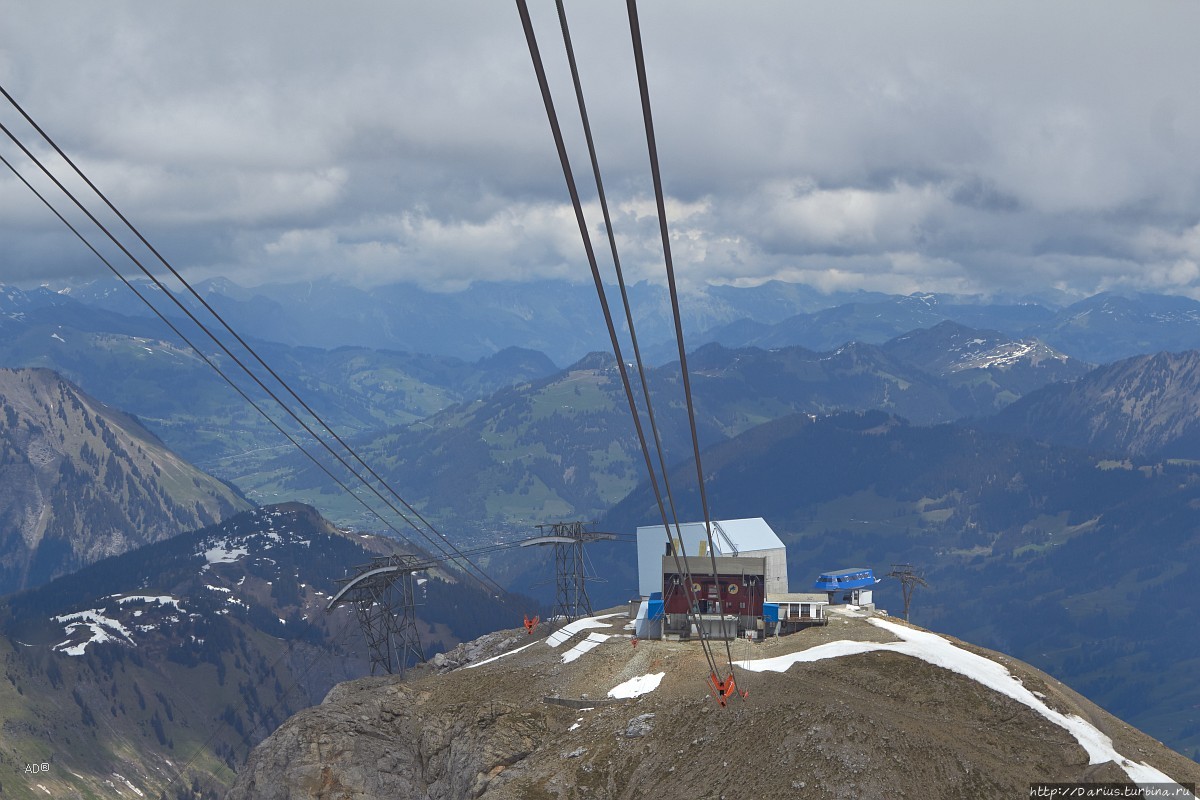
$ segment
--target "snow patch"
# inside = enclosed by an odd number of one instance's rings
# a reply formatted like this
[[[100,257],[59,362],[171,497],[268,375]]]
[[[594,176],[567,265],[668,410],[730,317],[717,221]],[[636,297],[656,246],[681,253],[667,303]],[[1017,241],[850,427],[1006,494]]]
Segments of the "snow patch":
[[[885,643],[853,641],[838,641],[814,647],[807,650],[773,658],[739,662],[742,668],[756,672],[767,671],[784,672],[793,664],[874,651],[889,651],[911,656],[970,678],[1029,707],[1050,721],[1071,733],[1088,755],[1090,764],[1117,763],[1135,783],[1176,783],[1168,775],[1143,762],[1133,762],[1116,751],[1110,738],[1078,715],[1067,715],[1053,709],[1026,687],[1001,664],[993,660],[962,649],[937,634],[909,628],[890,621],[872,618],[867,621],[893,634],[902,641]]]
[[[231,563],[235,562],[240,558],[247,555],[248,551],[246,547],[234,547],[228,541],[215,543],[215,545],[202,553],[209,565],[216,563]]]
[[[595,633],[589,633],[587,637],[575,645],[568,651],[563,654],[562,659],[562,663],[570,663],[576,660],[584,654],[611,638],[610,635]]]
[[[521,651],[530,647],[538,642],[535,641],[493,657],[489,658],[485,660],[465,665],[465,669],[472,669],[498,660]]]
[[[601,628],[612,627],[609,623],[601,622],[601,620],[620,615],[621,611],[613,614],[591,617],[585,617],[569,623],[555,631],[546,638],[546,644],[552,647],[558,647],[579,632],[592,628]]]
[[[122,641],[136,647],[131,632],[119,622],[103,615],[104,609],[100,609],[92,609],[54,617],[54,621],[66,625],[65,631],[70,638],[79,629],[85,627],[91,630],[88,639],[75,645],[71,645],[71,638],[53,646],[52,650],[72,656],[82,656],[88,645],[108,641]]]
[[[616,686],[608,692],[608,696],[620,699],[626,699],[638,697],[649,693],[657,689],[666,672],[661,672],[634,677]]]

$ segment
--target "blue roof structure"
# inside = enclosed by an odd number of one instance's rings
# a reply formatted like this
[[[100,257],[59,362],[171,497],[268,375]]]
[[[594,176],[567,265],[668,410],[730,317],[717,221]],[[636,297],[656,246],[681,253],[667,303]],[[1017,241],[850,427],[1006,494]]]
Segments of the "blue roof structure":
[[[847,568],[823,573],[818,578],[814,584],[814,589],[818,591],[831,592],[869,587],[881,581],[875,577],[871,568]]]

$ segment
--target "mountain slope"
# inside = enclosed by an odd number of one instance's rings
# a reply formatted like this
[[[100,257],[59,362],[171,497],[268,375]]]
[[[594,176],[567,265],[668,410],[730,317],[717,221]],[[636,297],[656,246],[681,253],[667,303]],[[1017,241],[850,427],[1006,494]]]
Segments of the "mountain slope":
[[[831,350],[849,341],[879,344],[915,329],[933,327],[945,321],[953,321],[965,326],[993,328],[1014,334],[1051,319],[1054,312],[1035,304],[999,304],[965,303],[948,296],[929,294],[915,294],[907,296],[895,295],[836,305],[800,314],[769,325],[747,325],[742,321],[705,333],[701,341],[717,341],[730,346],[753,346],[772,348],[798,345],[817,350]]]
[[[794,417],[768,423],[704,452],[708,502],[714,518],[765,517],[787,546],[791,584],[807,587],[821,571],[860,563],[885,574],[891,564],[910,563],[922,568],[932,589],[918,591],[913,619],[1013,655],[1054,674],[1112,712],[1186,753],[1200,750],[1200,690],[1193,678],[1200,661],[1200,635],[1193,624],[1200,602],[1192,593],[1174,591],[1200,572],[1200,538],[1194,513],[1200,502],[1200,469],[1193,465],[1135,461],[1119,464],[1101,456],[948,425],[924,429],[876,412],[820,418]],[[626,531],[659,520],[651,493],[642,485],[599,523],[603,530]],[[675,498],[685,520],[699,515],[693,466],[679,467]],[[900,608],[899,586],[886,580],[875,595],[891,608]],[[620,574],[621,563],[597,565],[612,576]]]
[[[1012,405],[993,418],[979,423],[987,428],[1041,440],[1118,454],[1200,460],[1200,351],[1139,356],[1102,366],[1073,382],[1044,387]]]
[[[613,358],[595,354],[553,376],[507,388],[475,403],[460,404],[407,427],[360,439],[361,449],[388,472],[390,480],[440,518],[501,524],[542,522],[551,517],[590,517],[602,512],[630,490],[645,470]],[[949,327],[914,333],[883,346],[852,343],[823,354],[796,347],[768,351],[755,348],[728,349],[714,343],[697,349],[689,359],[698,430],[704,446],[741,433],[758,424],[798,412],[822,414],[846,410],[880,409],[925,424],[988,413],[1044,382],[1082,373],[1082,366],[1048,349],[947,323]],[[690,449],[678,362],[647,371],[668,464],[686,456]],[[257,474],[237,480],[254,496],[303,491],[311,503],[327,502],[314,494],[324,475],[289,454]],[[332,509],[328,513],[356,513],[356,508]]]
[[[1077,379],[1087,373],[1089,366],[1058,351],[1035,339],[1016,339],[1000,332],[974,329],[947,320],[931,328],[912,331],[880,345],[882,350],[895,359],[915,366],[944,379],[952,385],[970,390],[977,410],[967,413],[978,414],[1001,408],[1031,392],[1049,384]]]
[[[319,701],[335,682],[368,674],[366,648],[356,620],[348,608],[329,615],[324,609],[339,580],[373,556],[397,551],[392,541],[339,531],[306,505],[286,504],[240,514],[219,525],[188,533],[111,558],[39,588],[7,598],[0,608],[0,651],[7,680],[0,681],[0,761],[7,763],[48,762],[53,769],[16,785],[4,778],[4,797],[43,797],[37,782],[57,797],[111,796],[129,786],[106,787],[116,773],[149,796],[188,797],[194,782],[206,797],[220,796],[250,748],[293,712]],[[431,570],[421,585],[418,630],[427,653],[443,650],[498,626],[514,624],[529,607],[510,598],[496,599],[440,570]]]
[[[54,369],[95,397],[136,415],[175,451],[225,478],[234,475],[276,448],[287,445],[278,432],[197,355],[156,320],[95,309],[63,295],[43,292],[25,294],[9,289],[13,314],[0,317],[0,364],[10,367],[44,367]],[[558,370],[544,354],[509,347],[472,364],[453,357],[354,347],[329,349],[256,342],[256,350],[344,436],[414,421],[460,401],[486,395],[502,387],[548,375]],[[194,335],[193,342],[206,349],[207,356],[274,414],[275,406],[204,335]],[[192,330],[190,323],[179,323],[185,332]]]
[[[295,716],[254,752],[227,799],[284,800],[315,796],[373,798],[413,797],[544,798],[745,797],[934,798],[1026,796],[1032,783],[1150,780],[1196,781],[1200,767],[1119,721],[1027,664],[884,619],[838,614],[830,625],[758,644],[736,643],[738,664],[767,671],[736,670],[737,681],[750,692],[721,709],[705,691],[708,668],[696,643],[645,640],[633,647],[621,630],[624,615],[596,621],[592,636],[610,637],[573,659],[568,655],[586,630],[558,648],[514,634],[500,659],[403,684],[390,680],[366,680],[338,686],[322,704]],[[784,668],[792,653],[811,660]]]
[[[1186,297],[1143,294],[1124,295],[1113,293],[1101,293],[1062,309],[1051,319],[1029,327],[1026,333],[1036,336],[1051,345],[1078,358],[1095,363],[1104,363],[1148,353],[1194,349],[1200,346],[1200,302]]]
[[[250,505],[231,488],[197,470],[168,450],[133,418],[103,405],[48,370],[0,370],[0,594],[34,585],[104,557],[216,521]]]

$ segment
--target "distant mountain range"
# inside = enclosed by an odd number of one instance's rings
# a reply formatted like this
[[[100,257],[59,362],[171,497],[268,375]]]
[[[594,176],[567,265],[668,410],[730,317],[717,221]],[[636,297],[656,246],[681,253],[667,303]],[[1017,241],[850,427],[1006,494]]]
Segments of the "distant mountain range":
[[[752,287],[708,286],[684,296],[681,304],[689,349],[714,341],[728,347],[801,347],[826,352],[851,341],[879,344],[911,331],[951,320],[967,327],[999,331],[1013,339],[1035,338],[1084,362],[1104,363],[1140,354],[1200,348],[1200,302],[1177,296],[1105,293],[1065,306],[1034,300],[1013,301],[931,294],[821,293],[807,286],[775,281]],[[459,292],[435,293],[405,283],[362,290],[334,282],[264,285],[250,290],[219,278],[197,285],[198,292],[246,337],[289,345],[330,349],[347,346],[451,356],[471,362],[511,346],[544,352],[557,364],[570,364],[592,350],[611,350],[592,285],[559,281],[477,283]],[[0,286],[0,331],[5,318],[37,319],[45,306],[71,309],[71,315],[93,314],[126,319],[125,325],[145,332],[148,310],[127,289],[111,278],[57,292],[44,289],[27,292]],[[665,288],[640,283],[630,288],[631,305],[645,352],[657,365],[676,359],[670,310]],[[170,317],[182,316],[174,307],[164,303]],[[155,298],[162,294],[152,285],[146,293]],[[189,308],[200,305],[186,295]],[[609,302],[620,308],[615,293]]]
[[[548,518],[595,517],[621,498],[646,474],[617,370],[612,357],[595,353],[559,373],[499,391],[485,399],[458,404],[413,424],[357,439],[358,446],[401,491],[437,517],[474,530],[492,524],[527,526]],[[930,331],[915,333],[881,346],[852,343],[826,354],[795,347],[766,351],[752,347],[732,350],[713,344],[695,351],[689,361],[701,443],[709,446],[770,420],[800,412],[823,414],[847,410],[882,409],[924,424],[989,414],[1035,387],[1085,374],[1088,367],[1037,342],[1008,340],[995,332],[977,332],[947,322]],[[231,478],[254,496],[297,496],[330,504],[326,476],[301,457],[288,453],[262,465],[257,474]],[[668,465],[688,456],[691,450],[677,364],[650,370],[646,378],[656,399],[657,417]],[[359,511],[348,505],[329,511],[339,518]]]
[[[14,367],[38,366],[52,368],[111,405],[129,411],[151,426],[164,442],[191,461],[219,473],[225,459],[237,460],[236,469],[250,469],[261,454],[288,444],[275,428],[246,402],[189,347],[156,319],[123,315],[45,290],[24,293],[11,288],[0,291],[0,365]],[[509,347],[470,363],[452,357],[350,347],[322,349],[256,341],[254,346],[281,376],[293,384],[305,399],[345,436],[421,419],[453,403],[482,396],[513,383],[550,374],[558,368],[542,353]],[[279,420],[287,423],[287,417],[207,336],[180,323],[181,328],[228,376]],[[226,335],[222,337],[237,357],[254,367],[256,362]]]
[[[918,328],[930,328],[948,320],[968,327],[998,330],[1013,339],[1036,339],[1083,362],[1104,363],[1141,354],[1200,348],[1200,302],[1182,297],[1144,294],[1124,295],[1103,293],[1059,309],[1031,303],[1013,305],[955,302],[954,298],[935,295],[892,296],[877,300],[838,305],[766,325],[756,320],[743,320],[690,337],[690,342],[718,341],[728,346],[779,347],[797,345],[817,350],[830,349],[851,340],[878,344]]]
[[[823,568],[912,562],[924,567],[932,589],[919,593],[913,619],[1013,653],[1047,669],[1177,748],[1200,748],[1200,699],[1191,676],[1200,660],[1188,579],[1195,571],[1195,510],[1200,504],[1198,417],[1200,304],[1183,298],[1101,295],[1064,308],[1020,302],[990,304],[934,295],[825,297],[802,287],[772,284],[750,290],[714,286],[690,299],[689,359],[710,498],[716,516],[765,516],[785,538],[797,586]],[[402,494],[460,544],[491,543],[500,535],[563,519],[600,519],[604,530],[628,530],[655,518],[615,362],[605,353],[590,293],[570,284],[491,284],[444,296],[397,286],[365,292],[334,285],[244,288],[213,281],[202,290]],[[35,585],[104,555],[214,522],[236,508],[236,491],[198,473],[167,470],[166,444],[261,502],[304,499],[341,524],[377,529],[354,500],[332,492],[321,475],[128,295],[98,284],[64,293],[0,289],[0,364],[57,368],[97,401],[42,371],[45,389],[12,389],[0,411],[4,474],[0,558],[9,589]],[[686,424],[661,291],[644,285],[633,292],[647,350],[657,354],[647,375],[682,508],[695,508]],[[246,683],[282,639],[296,640],[294,587],[317,585],[302,568],[257,589],[261,608],[244,651],[226,648],[217,660]],[[29,675],[42,675],[93,628],[85,616],[48,626],[46,613],[22,613],[18,594],[10,619],[44,626],[15,636],[9,647]],[[128,631],[138,610],[164,628],[173,612],[137,600],[124,611],[104,598],[174,590],[131,582],[61,602],[38,590],[29,601],[62,617],[104,607]],[[82,694],[66,712],[105,721],[131,707],[132,686],[105,684],[110,715],[96,714],[104,694]],[[619,601],[630,565],[617,544],[596,551]],[[484,557],[508,585],[526,586],[532,571],[500,553]],[[137,734],[162,744],[147,710]],[[880,602],[896,609],[898,594],[885,583]],[[176,600],[211,610],[197,593]],[[254,708],[254,701],[229,695],[224,703]]]

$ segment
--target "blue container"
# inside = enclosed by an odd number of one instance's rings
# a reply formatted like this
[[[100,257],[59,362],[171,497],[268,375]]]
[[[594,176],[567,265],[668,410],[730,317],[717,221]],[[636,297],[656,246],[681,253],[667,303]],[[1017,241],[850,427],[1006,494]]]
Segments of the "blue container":
[[[779,603],[763,603],[763,617],[765,622],[779,622]]]

